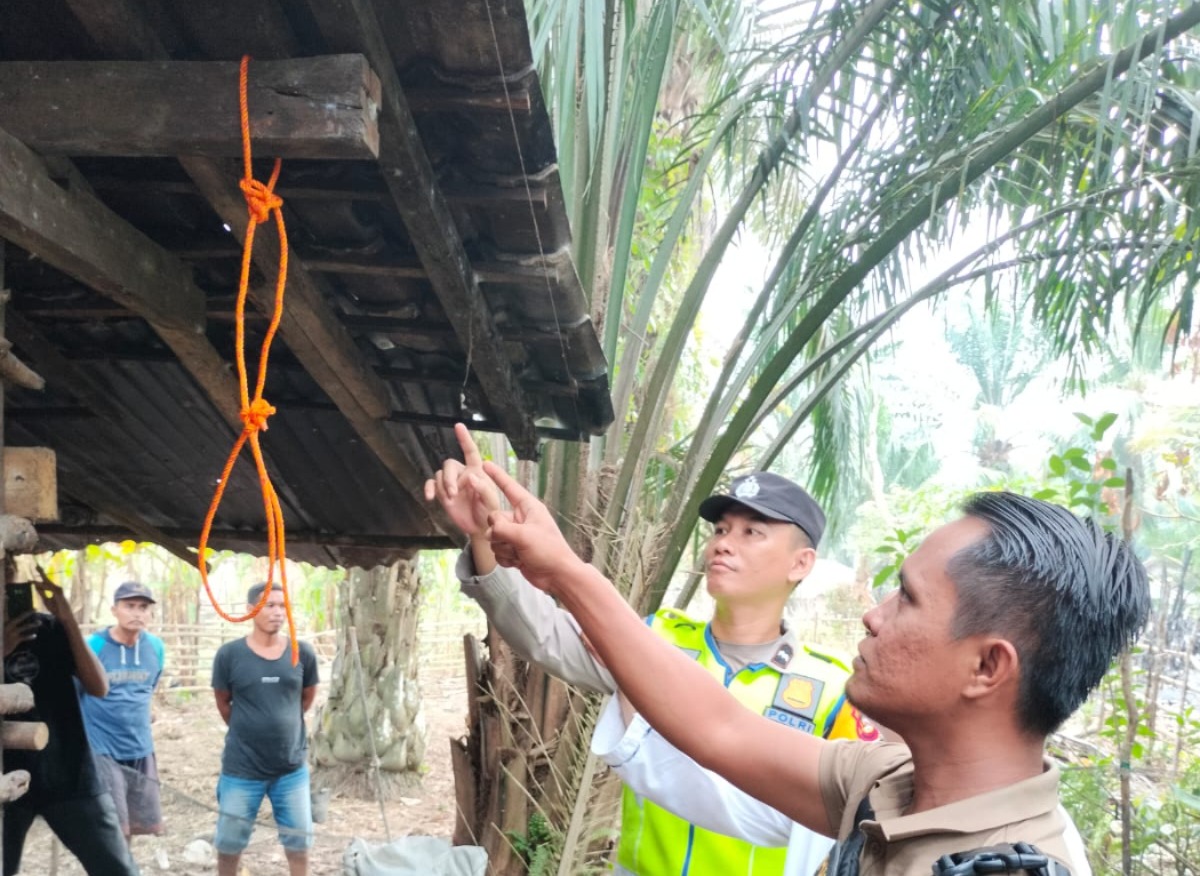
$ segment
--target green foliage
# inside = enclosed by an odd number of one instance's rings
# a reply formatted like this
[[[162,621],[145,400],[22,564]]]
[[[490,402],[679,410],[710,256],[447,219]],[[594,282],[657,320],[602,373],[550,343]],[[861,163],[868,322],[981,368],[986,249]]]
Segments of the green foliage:
[[[897,575],[905,559],[911,552],[923,531],[923,526],[910,529],[898,529],[885,537],[880,545],[875,549],[875,553],[881,555],[886,561],[875,573],[872,580],[872,586],[879,589]]]
[[[1114,475],[1118,463],[1110,456],[1104,455],[1093,465],[1091,460],[1096,451],[1079,446],[1072,446],[1048,457],[1046,473],[1039,482],[1032,483],[1023,479],[1010,477],[992,481],[987,488],[1012,490],[1069,507],[1077,513],[1089,513],[1112,526],[1117,507],[1114,491],[1124,487],[1124,479]],[[891,529],[882,539],[878,538],[879,523],[872,515],[863,529],[872,534],[863,546],[877,560],[872,565],[872,587],[880,588],[895,576],[906,557],[928,532],[946,520],[967,496],[970,490],[946,490],[933,483],[914,490],[895,488],[889,493],[889,509],[892,521]],[[1116,414],[1106,413],[1094,420],[1085,414],[1075,414],[1087,427],[1090,441],[1100,442],[1117,420]]]
[[[544,816],[539,812],[534,812],[529,819],[527,833],[523,835],[513,831],[505,832],[515,850],[526,864],[528,876],[549,876],[553,871],[553,858],[561,837],[552,829]]]
[[[1133,836],[1134,873],[1194,872],[1194,863],[1200,854],[1200,760],[1192,760],[1176,780],[1152,791],[1143,790],[1133,801]],[[1093,870],[1099,876],[1121,873],[1120,826],[1114,821],[1113,808],[1120,769],[1112,758],[1100,757],[1063,770],[1060,785],[1061,802],[1070,813],[1084,841]]]
[[[1033,497],[1062,504],[1079,513],[1089,514],[1111,527],[1121,507],[1117,492],[1125,487],[1125,478],[1116,475],[1117,463],[1111,456],[1102,456],[1093,462],[1094,452],[1082,446],[1072,446],[1060,453],[1051,455],[1047,462],[1047,486],[1035,493]],[[1087,437],[1091,442],[1100,442],[1117,419],[1117,415],[1109,412],[1094,420],[1085,414],[1075,413],[1076,418],[1088,428]]]

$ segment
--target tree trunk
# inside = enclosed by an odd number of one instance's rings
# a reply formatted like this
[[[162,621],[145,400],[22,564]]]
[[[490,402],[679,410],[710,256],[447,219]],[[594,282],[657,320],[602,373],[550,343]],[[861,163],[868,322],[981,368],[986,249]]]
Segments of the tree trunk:
[[[527,873],[549,874],[561,854],[565,835],[569,833],[573,812],[587,810],[599,797],[616,806],[612,783],[592,784],[586,766],[592,727],[597,716],[599,698],[582,694],[517,657],[493,630],[488,631],[486,656],[474,635],[465,638],[468,703],[468,735],[450,740],[458,809],[454,837],[455,844],[481,845],[488,851],[489,876],[520,876]],[[596,837],[587,831],[575,861],[588,854],[587,844]]]
[[[419,580],[415,558],[367,570],[353,568],[338,585],[337,626],[337,649],[327,700],[314,723],[311,760],[321,783],[355,787],[363,794],[372,790],[371,766],[377,755],[385,793],[390,783],[386,778],[419,769],[425,750],[426,732],[417,678],[418,658],[417,625],[420,596]]]

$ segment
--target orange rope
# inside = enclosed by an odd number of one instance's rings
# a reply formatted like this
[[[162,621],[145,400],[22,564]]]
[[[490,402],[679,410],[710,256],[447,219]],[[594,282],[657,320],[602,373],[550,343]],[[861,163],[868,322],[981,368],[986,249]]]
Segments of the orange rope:
[[[247,92],[249,55],[241,60],[239,79],[239,102],[245,176],[239,183],[247,203],[249,217],[245,235],[236,308],[236,358],[240,395],[240,416],[243,428],[224,466],[205,520],[199,542],[198,568],[207,594],[218,615],[227,621],[240,622],[253,618],[265,605],[273,588],[274,570],[278,563],[288,624],[293,666],[298,662],[299,650],[286,576],[285,532],[282,509],[264,462],[259,441],[259,432],[268,428],[267,419],[277,411],[263,397],[270,348],[281,320],[288,263],[288,244],[281,207],[284,201],[273,192],[281,169],[281,159],[276,158],[270,180],[265,185],[253,178]],[[257,604],[244,616],[230,616],[219,606],[208,581],[205,556],[212,525],[234,465],[243,447],[249,442],[261,485],[267,524],[269,565],[266,586]],[[272,318],[262,344],[254,396],[250,397],[245,359],[245,336],[244,315],[254,238],[257,225],[268,222],[273,215],[279,233],[280,259]]]

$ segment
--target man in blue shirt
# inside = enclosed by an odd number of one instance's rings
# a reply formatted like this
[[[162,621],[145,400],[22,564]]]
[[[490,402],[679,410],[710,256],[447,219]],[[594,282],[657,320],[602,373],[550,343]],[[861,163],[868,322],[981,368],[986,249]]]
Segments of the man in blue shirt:
[[[164,666],[164,647],[161,639],[146,631],[155,600],[150,589],[139,582],[124,582],[117,588],[111,611],[117,623],[91,635],[88,644],[99,660],[107,676],[109,692],[103,699],[82,693],[81,702],[86,731],[103,779],[114,799],[122,831],[128,843],[132,835],[157,835],[163,831],[158,777],[151,728],[151,700]]]

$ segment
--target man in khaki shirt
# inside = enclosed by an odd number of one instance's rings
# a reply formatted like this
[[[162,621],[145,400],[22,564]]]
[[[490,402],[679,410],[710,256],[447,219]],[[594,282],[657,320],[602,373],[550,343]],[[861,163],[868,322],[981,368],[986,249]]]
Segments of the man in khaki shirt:
[[[928,873],[938,858],[1001,843],[1029,843],[1070,866],[1057,802],[1057,772],[1044,760],[1044,739],[1083,702],[1119,651],[1135,639],[1149,612],[1147,573],[1126,544],[1058,506],[1010,493],[977,493],[964,506],[964,516],[932,533],[903,563],[896,593],[864,614],[865,633],[846,690],[851,702],[905,738],[907,746],[826,740],[789,732],[738,706],[712,679],[652,634],[603,577],[571,552],[547,509],[496,465],[487,462],[484,469],[503,491],[514,510],[492,513],[490,536],[499,563],[519,568],[528,580],[558,597],[571,612],[632,704],[661,735],[695,760],[801,824],[842,841],[831,873]],[[686,699],[669,695],[682,687],[690,692]],[[657,665],[658,673],[639,672],[644,665]]]
[[[800,642],[781,618],[788,596],[811,569],[825,518],[816,502],[798,485],[773,473],[758,472],[733,479],[729,494],[713,495],[700,504],[699,515],[714,525],[705,549],[705,582],[716,608],[712,620],[706,623],[663,608],[646,620],[650,629],[704,667],[744,705],[796,730],[829,738],[879,739],[879,730],[847,703],[843,692],[851,658]],[[613,694],[617,688],[610,674],[588,649],[574,620],[545,593],[526,582],[517,572],[497,565],[486,535],[488,514],[499,506],[499,492],[483,473],[480,454],[464,425],[455,428],[465,461],[447,460],[426,486],[426,499],[438,502],[470,540],[456,567],[463,591],[481,604],[492,626],[517,653],[558,677],[587,690]],[[821,866],[833,843],[805,829],[793,831],[765,847],[691,821],[653,795],[627,790],[623,795],[620,837],[614,855],[614,873],[623,876],[778,876],[794,871],[809,876]]]

